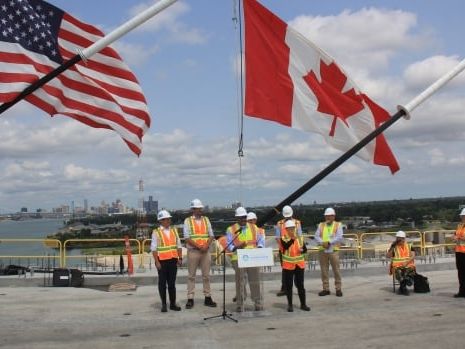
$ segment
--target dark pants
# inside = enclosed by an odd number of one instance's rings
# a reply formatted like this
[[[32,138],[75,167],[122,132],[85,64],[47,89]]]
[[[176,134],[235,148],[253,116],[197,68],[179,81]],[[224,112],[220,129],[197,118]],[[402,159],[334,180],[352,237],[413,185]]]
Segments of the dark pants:
[[[168,260],[160,260],[161,268],[158,272],[158,289],[162,304],[166,304],[166,290],[168,285],[168,290],[170,305],[176,305],[176,289],[175,284],[177,272],[177,259],[173,258]]]
[[[458,271],[459,289],[459,294],[461,295],[465,295],[465,253],[457,252],[455,253],[456,257],[456,266]]]
[[[288,304],[292,306],[292,291],[293,285],[294,283],[298,291],[299,296],[301,303],[305,304],[305,300],[304,277],[304,269],[297,267],[293,270],[282,269],[282,273],[284,277],[284,289],[286,293],[288,300]]]

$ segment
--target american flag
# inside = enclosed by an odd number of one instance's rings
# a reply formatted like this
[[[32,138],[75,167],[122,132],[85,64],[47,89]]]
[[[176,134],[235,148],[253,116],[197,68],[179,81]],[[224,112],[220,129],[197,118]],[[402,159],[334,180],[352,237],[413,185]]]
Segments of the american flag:
[[[150,118],[145,98],[135,76],[121,59],[117,52],[110,47],[106,47],[87,60],[79,62],[24,99],[51,115],[60,114],[68,116],[92,127],[112,129],[120,135],[132,151],[138,155],[141,153],[143,135],[150,126]],[[0,0],[0,102],[8,102],[12,100],[27,87],[77,54],[78,50],[85,49],[105,35],[100,30],[75,18],[58,8],[44,1],[36,0]]]

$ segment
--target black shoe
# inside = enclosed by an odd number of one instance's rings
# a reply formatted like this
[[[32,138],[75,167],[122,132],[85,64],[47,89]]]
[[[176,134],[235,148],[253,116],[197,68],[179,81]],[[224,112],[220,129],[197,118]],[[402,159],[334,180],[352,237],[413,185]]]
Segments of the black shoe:
[[[281,290],[275,295],[279,297],[287,295],[285,294],[287,293],[283,290]]]
[[[293,312],[293,305],[288,305],[287,310],[289,312]]]
[[[336,296],[338,297],[342,297],[343,295],[342,291],[340,290],[336,290]]]
[[[330,295],[330,291],[328,290],[323,290],[319,292],[318,295],[321,296],[325,296]]]
[[[204,305],[206,306],[213,307],[217,307],[217,303],[213,301],[211,297],[205,297]]]
[[[460,293],[454,294],[454,296],[452,297],[457,298],[465,298],[465,294],[458,292]]]
[[[400,294],[404,295],[405,296],[409,296],[409,290],[406,288],[401,288],[400,290]]]
[[[232,301],[235,302],[236,302],[237,298],[238,297],[233,297]]]
[[[167,305],[166,304],[162,304],[161,312],[167,312]]]
[[[305,304],[304,304],[300,306],[300,309],[305,311],[309,311],[311,310],[310,307],[309,307]]]
[[[188,299],[188,300],[185,307],[187,308],[185,309],[190,309],[194,307],[194,300],[192,299]]]
[[[181,307],[175,304],[171,304],[169,308],[170,308],[170,310],[176,311],[180,311],[181,309]]]

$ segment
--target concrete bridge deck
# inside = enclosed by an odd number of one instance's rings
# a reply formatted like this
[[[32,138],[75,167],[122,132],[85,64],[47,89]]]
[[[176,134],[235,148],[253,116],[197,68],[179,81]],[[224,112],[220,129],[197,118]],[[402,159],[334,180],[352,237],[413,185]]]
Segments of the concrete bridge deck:
[[[203,320],[207,317],[221,314],[222,282],[212,283],[213,298],[220,304],[219,308],[206,308],[202,303],[200,277],[198,281],[195,307],[189,311],[184,308],[186,285],[179,283],[177,291],[178,302],[183,308],[181,312],[161,313],[159,298],[151,275],[152,284],[145,282],[134,291],[109,292],[97,282],[93,285],[87,277],[85,288],[25,287],[12,283],[8,286],[3,281],[0,287],[0,307],[1,311],[0,348],[80,348],[267,348],[300,347],[325,348],[392,348],[396,346],[414,348],[463,348],[462,328],[465,317],[465,298],[452,298],[458,287],[457,276],[450,263],[442,263],[434,267],[420,266],[421,273],[429,277],[432,292],[427,294],[412,294],[408,297],[393,294],[391,280],[385,272],[380,273],[376,268],[361,268],[356,271],[344,271],[343,282],[344,297],[340,298],[334,296],[318,297],[317,293],[321,286],[317,271],[306,271],[307,302],[312,308],[310,312],[303,312],[296,307],[294,313],[287,313],[285,298],[274,296],[279,286],[278,273],[271,273],[264,285],[265,311],[254,312],[250,303],[244,313],[231,313],[238,323],[222,319]],[[226,282],[226,308],[231,311],[236,308],[231,300],[234,294],[234,283]],[[126,280],[120,277],[119,282]]]

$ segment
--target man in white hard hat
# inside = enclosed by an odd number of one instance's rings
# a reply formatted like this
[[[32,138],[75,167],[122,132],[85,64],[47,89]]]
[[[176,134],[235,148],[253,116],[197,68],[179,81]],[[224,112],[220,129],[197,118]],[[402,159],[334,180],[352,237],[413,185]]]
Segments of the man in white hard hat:
[[[265,247],[265,240],[263,235],[257,231],[255,224],[247,223],[247,213],[246,209],[242,207],[238,207],[235,211],[236,223],[227,228],[226,232],[227,240],[227,245],[232,252],[231,262],[235,271],[236,293],[236,311],[240,312],[243,310],[244,300],[243,290],[246,282],[245,278],[246,274],[250,289],[251,298],[255,305],[255,311],[263,310],[263,300],[260,288],[260,267],[244,268],[238,268],[237,257],[237,250],[246,248],[261,248]]]
[[[327,208],[324,213],[324,217],[325,221],[319,224],[315,234],[315,240],[319,246],[319,258],[323,288],[318,294],[320,296],[326,296],[330,294],[329,285],[329,265],[331,265],[335,281],[336,296],[341,297],[343,296],[341,286],[342,286],[340,270],[339,255],[339,247],[343,239],[343,234],[342,223],[335,221],[336,214],[334,208]]]
[[[456,244],[455,250],[456,262],[457,272],[458,270],[459,289],[458,293],[454,294],[454,298],[465,298],[465,209],[464,207],[460,213],[460,219],[461,221],[458,225],[453,238]]]
[[[183,233],[187,249],[188,282],[187,287],[187,298],[186,309],[191,309],[194,305],[195,283],[197,268],[200,267],[202,275],[204,299],[204,306],[215,307],[218,305],[212,300],[210,285],[210,273],[211,257],[209,251],[210,245],[214,239],[214,235],[209,218],[203,215],[203,204],[198,198],[191,201],[190,207],[192,214],[184,220]]]
[[[386,255],[386,257],[391,259],[390,275],[394,274],[395,278],[399,281],[400,288],[399,289],[399,294],[404,295],[410,295],[407,286],[412,286],[415,273],[415,265],[414,261],[415,253],[412,249],[412,246],[406,242],[406,234],[403,230],[396,233],[396,240],[391,245]]]
[[[275,227],[275,239],[278,245],[279,249],[279,256],[281,265],[282,267],[282,260],[283,246],[281,245],[281,241],[282,237],[286,235],[286,231],[285,224],[287,221],[292,220],[295,224],[295,229],[298,237],[302,236],[302,231],[301,224],[300,220],[293,218],[293,210],[291,206],[285,205],[282,210],[283,219],[278,221]],[[277,294],[278,297],[286,295],[285,280],[285,276],[284,269],[282,269],[281,286],[280,290]]]
[[[175,285],[177,272],[177,267],[181,265],[182,261],[182,248],[176,227],[171,227],[171,216],[169,212],[165,210],[160,210],[157,216],[160,226],[152,231],[151,250],[158,273],[158,289],[162,304],[161,312],[167,312],[166,293],[167,285],[170,303],[169,309],[176,311],[182,310],[176,303],[176,289]]]

